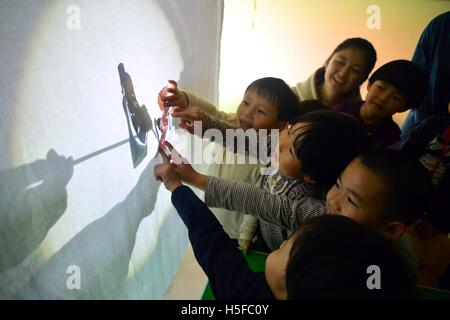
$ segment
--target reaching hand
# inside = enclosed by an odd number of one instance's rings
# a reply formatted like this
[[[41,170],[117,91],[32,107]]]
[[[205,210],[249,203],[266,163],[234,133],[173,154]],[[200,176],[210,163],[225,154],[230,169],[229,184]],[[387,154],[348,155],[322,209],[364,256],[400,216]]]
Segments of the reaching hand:
[[[207,176],[201,174],[195,171],[188,161],[180,155],[177,151],[170,143],[166,141],[166,144],[171,152],[170,161],[173,168],[181,180],[182,181],[200,189],[204,190],[206,186]]]
[[[163,182],[166,189],[172,192],[178,187],[182,185],[181,181],[178,175],[174,169],[173,165],[171,165],[170,160],[164,153],[165,152],[160,152],[163,162],[164,163],[155,165],[154,169],[154,173],[155,179]]]
[[[173,80],[169,80],[169,87],[165,87],[159,92],[158,97],[158,104],[161,110],[164,110],[164,108],[172,107],[176,107],[181,109],[185,109],[189,106],[189,101],[187,95],[182,91],[177,89],[177,83]]]

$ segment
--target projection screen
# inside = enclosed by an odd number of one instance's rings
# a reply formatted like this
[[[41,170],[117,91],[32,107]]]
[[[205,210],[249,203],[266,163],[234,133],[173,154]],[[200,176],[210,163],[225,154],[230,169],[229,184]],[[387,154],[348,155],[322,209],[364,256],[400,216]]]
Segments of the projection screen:
[[[171,205],[170,195],[153,176],[153,166],[160,160],[154,157],[157,143],[153,135],[148,134],[147,155],[137,167],[133,167],[117,66],[122,62],[133,80],[136,96],[140,104],[146,104],[152,118],[160,113],[156,103],[157,94],[170,78],[176,80],[182,88],[191,90],[213,102],[217,102],[218,57],[223,7],[222,1],[196,0],[99,0],[47,1],[17,0],[0,3],[0,138],[0,299],[158,299],[162,297],[175,273],[188,240],[186,229]],[[172,131],[170,140],[181,149],[185,147],[187,137]]]

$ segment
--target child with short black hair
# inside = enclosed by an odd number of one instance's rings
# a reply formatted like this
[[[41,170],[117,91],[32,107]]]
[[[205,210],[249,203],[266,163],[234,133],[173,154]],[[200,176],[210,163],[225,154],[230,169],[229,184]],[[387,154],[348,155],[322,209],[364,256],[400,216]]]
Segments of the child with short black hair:
[[[432,188],[431,181],[423,167],[417,162],[402,155],[399,151],[387,149],[369,149],[360,154],[348,164],[336,180],[334,186],[327,192],[327,202],[321,200],[308,197],[290,200],[285,195],[274,195],[253,185],[229,181],[215,177],[208,177],[194,172],[188,163],[177,165],[175,169],[179,174],[182,180],[188,183],[195,181],[193,185],[205,191],[205,203],[212,207],[222,207],[236,209],[259,217],[270,222],[277,223],[287,229],[292,231],[314,215],[323,215],[327,213],[334,213],[347,216],[362,224],[366,224],[382,233],[385,238],[391,240],[397,240],[402,236],[408,225],[423,217],[428,207]]]
[[[428,208],[432,189],[432,184],[425,170],[418,162],[408,158],[398,151],[386,149],[384,150],[370,149],[363,152],[354,159],[341,174],[332,188],[327,193],[327,209],[329,213],[343,214],[362,224],[366,224],[380,231],[387,239],[394,240],[399,239],[407,227],[423,217]]]
[[[214,294],[217,299],[337,299],[370,299],[374,298],[391,299],[401,299],[415,297],[414,285],[402,261],[390,244],[368,228],[358,224],[345,217],[327,215],[307,222],[276,250],[267,257],[265,272],[253,272],[240,252],[224,231],[206,205],[188,187],[183,186],[173,166],[164,155],[164,164],[156,165],[154,169],[156,179],[161,180],[167,189],[172,192],[172,201],[188,230],[189,237],[197,260],[208,277]],[[381,284],[370,280],[373,266],[377,267],[382,271]]]
[[[351,114],[357,118],[365,127],[368,131],[371,137],[371,142],[373,146],[382,147],[389,147],[400,148],[400,130],[397,124],[393,121],[392,116],[396,113],[405,111],[420,102],[425,93],[426,87],[425,76],[418,66],[411,61],[403,60],[396,60],[387,63],[380,67],[370,76],[367,88],[368,92],[365,101],[350,103],[343,103],[333,108],[334,110]]]
[[[312,219],[303,224],[294,235],[295,239],[291,249],[285,275],[287,299],[387,299],[400,299],[411,298],[415,296],[414,276],[407,268],[404,261],[390,243],[369,227],[358,223],[344,216],[336,215],[324,215]],[[375,278],[375,274],[379,270],[378,287]],[[269,265],[269,260],[266,264],[266,269]],[[373,275],[372,281],[368,278]],[[365,283],[360,279],[366,279]]]
[[[204,129],[211,128],[221,129],[224,138],[228,129],[241,129],[245,131],[252,130],[258,132],[263,129],[269,130],[274,129],[280,130],[285,127],[288,121],[296,116],[300,112],[298,99],[287,84],[282,79],[271,77],[264,77],[256,80],[249,84],[244,93],[243,98],[237,109],[235,120],[233,125],[210,116],[199,109],[192,106],[186,109],[180,108],[173,108],[172,117],[181,117],[180,127],[184,128],[193,133],[194,127],[188,123],[197,120],[203,120],[205,125]],[[215,154],[214,162],[208,165],[207,174],[222,177],[231,180],[259,184],[261,178],[259,165],[247,154],[241,157],[235,154],[234,150],[230,150],[222,145],[209,144],[202,150],[203,154]],[[258,220],[254,217],[238,212],[233,212],[220,208],[213,208],[212,210],[231,238],[235,239],[244,250],[250,249],[252,241],[258,227]],[[308,194],[313,195],[311,187]]]
[[[242,211],[278,225],[286,230],[294,230],[312,217],[329,213],[347,216],[359,223],[366,225],[382,234],[384,238],[395,241],[413,273],[419,274],[419,266],[409,239],[405,232],[407,227],[422,217],[428,206],[432,188],[431,182],[425,171],[418,162],[407,158],[398,151],[386,149],[371,149],[362,153],[353,160],[339,176],[335,184],[327,193],[327,202],[315,198],[307,197],[292,200],[283,195],[273,195],[252,185],[228,181],[214,177],[197,178],[203,184],[195,185],[205,191],[205,201],[208,206],[231,208]],[[179,166],[175,170],[182,172],[188,165],[184,164]]]
[[[304,104],[310,104],[307,109],[311,110],[313,105],[320,111],[308,112],[290,121],[288,127],[281,132],[277,146],[272,154],[270,168],[274,170],[270,174],[262,176],[260,187],[273,194],[286,196],[289,201],[295,201],[305,197],[313,197],[320,198],[322,191],[328,189],[349,162],[362,150],[366,147],[367,137],[365,132],[354,118],[345,114],[331,111],[319,101],[315,100],[314,102],[300,102],[300,110]],[[256,242],[257,249],[261,251],[271,251],[278,248],[294,229],[282,227],[278,224],[260,219],[259,224],[260,236]],[[183,180],[196,187],[202,188],[207,177],[196,172],[190,167],[179,165],[177,170]]]

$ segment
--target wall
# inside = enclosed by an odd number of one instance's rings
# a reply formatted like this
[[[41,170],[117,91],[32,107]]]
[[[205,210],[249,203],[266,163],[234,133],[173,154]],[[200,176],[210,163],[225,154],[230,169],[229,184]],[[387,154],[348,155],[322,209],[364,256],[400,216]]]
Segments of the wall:
[[[291,85],[303,80],[323,64],[336,46],[345,39],[351,37],[362,37],[368,39],[377,50],[378,60],[375,69],[391,59],[410,59],[422,31],[429,21],[440,13],[450,10],[450,1],[422,0],[405,0],[401,1],[379,0],[344,0],[340,1],[328,0],[313,1],[299,0],[225,0],[224,21],[221,46],[221,58],[219,88],[219,99],[221,108],[231,111],[236,109],[248,84],[255,79],[266,76],[280,77]],[[395,119],[400,123],[407,113],[403,113]],[[380,28],[369,29],[367,21]],[[360,89],[364,98],[366,91],[364,83]],[[377,21],[371,19],[379,12]]]

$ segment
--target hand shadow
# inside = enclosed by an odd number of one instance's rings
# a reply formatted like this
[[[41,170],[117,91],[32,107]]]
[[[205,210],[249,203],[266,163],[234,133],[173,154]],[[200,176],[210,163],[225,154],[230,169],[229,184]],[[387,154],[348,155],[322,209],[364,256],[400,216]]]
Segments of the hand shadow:
[[[0,171],[0,272],[16,266],[35,250],[44,239],[50,229],[64,213],[67,207],[67,195],[66,186],[73,175],[73,159],[58,155],[52,148],[47,154],[46,158],[15,168]]]
[[[138,182],[128,195],[124,201],[117,204],[104,216],[88,225],[73,238],[42,266],[30,283],[30,292],[24,294],[26,298],[41,299],[118,299],[125,287],[129,264],[135,243],[137,230],[141,221],[153,211],[157,196],[160,183],[154,179],[153,166],[162,160],[158,157],[149,162],[140,177]],[[70,275],[67,270],[70,265],[76,265],[81,275],[79,290],[70,290],[66,282]]]

